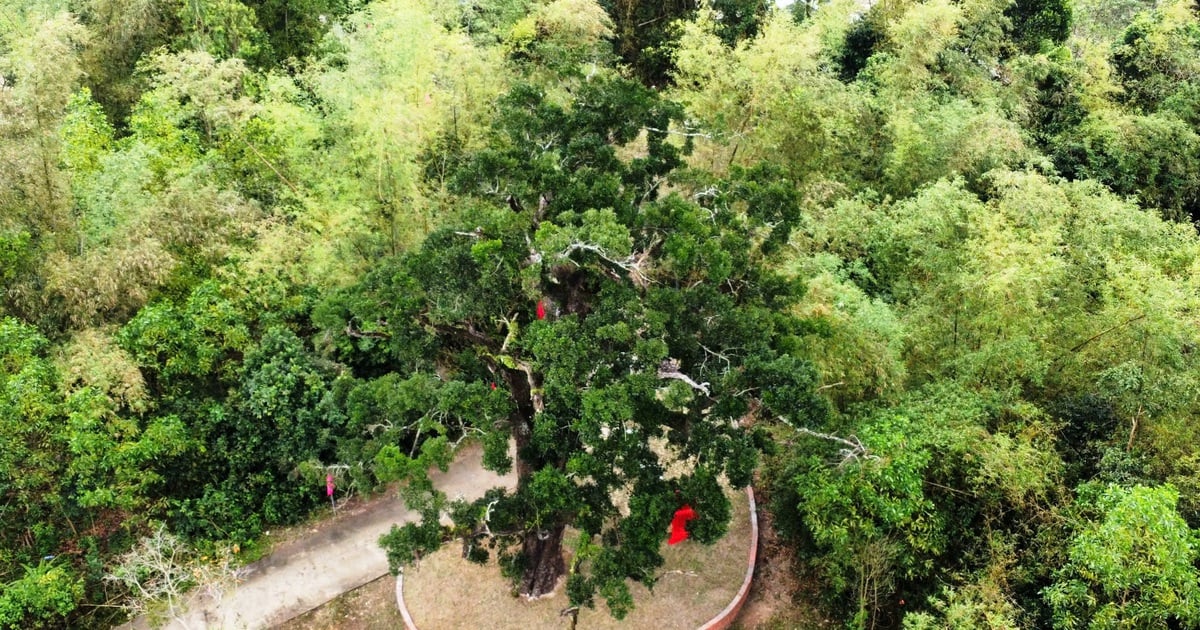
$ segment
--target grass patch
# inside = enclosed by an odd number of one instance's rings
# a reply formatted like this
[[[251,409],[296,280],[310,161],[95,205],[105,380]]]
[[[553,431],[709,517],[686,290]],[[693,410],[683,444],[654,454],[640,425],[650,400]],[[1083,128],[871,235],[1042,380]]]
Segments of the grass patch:
[[[395,599],[395,578],[388,575],[346,593],[318,608],[278,626],[279,630],[393,630],[404,627]]]
[[[639,584],[630,583],[636,607],[622,622],[614,620],[600,599],[595,610],[584,609],[579,615],[578,628],[588,630],[625,628],[694,629],[718,614],[735,596],[743,581],[751,541],[748,504],[744,492],[730,493],[734,516],[727,535],[710,547],[691,541],[672,547],[663,543],[664,566],[658,570],[661,577],[652,592]],[[503,579],[494,563],[482,567],[462,560],[458,545],[447,545],[441,550],[423,559],[418,567],[408,569],[405,574],[404,595],[411,615],[420,630],[447,630],[463,628],[488,628],[494,630],[557,629],[569,627],[569,620],[559,614],[568,604],[561,585],[553,596],[531,601],[513,596],[509,583]]]

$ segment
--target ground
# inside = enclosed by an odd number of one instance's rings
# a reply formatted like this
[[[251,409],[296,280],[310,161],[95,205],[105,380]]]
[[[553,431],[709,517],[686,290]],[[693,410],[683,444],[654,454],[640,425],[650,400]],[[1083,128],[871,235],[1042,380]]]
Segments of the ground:
[[[393,492],[383,497],[341,504],[337,512],[306,526],[270,532],[271,554],[243,569],[238,587],[213,600],[195,595],[188,611],[172,621],[167,627],[280,627],[292,630],[363,630],[401,627],[394,599],[394,579],[386,576],[386,558],[376,539],[393,524],[412,517]],[[817,628],[836,625],[815,612],[818,608],[811,603],[813,589],[795,580],[791,550],[775,538],[763,501],[759,501],[760,535],[759,561],[750,598],[735,628],[758,629]],[[692,610],[705,601],[714,605],[704,620],[721,610],[741,584],[748,532],[735,544],[736,532],[713,548],[694,545],[668,551],[671,562],[654,593],[661,596],[674,587],[686,598],[668,605]],[[448,473],[435,475],[435,484],[452,494],[477,495],[490,486],[513,484],[513,478],[501,479],[481,469],[479,447],[466,447]],[[715,563],[728,569],[730,574],[720,580],[730,592],[696,587],[697,573]],[[581,614],[580,628],[593,628],[609,617],[601,602],[598,610]],[[511,600],[495,568],[483,568],[489,584],[499,586],[493,592]],[[736,501],[735,524],[748,523],[744,500]],[[652,599],[642,594],[638,601],[644,612],[653,611]],[[449,548],[445,551],[456,567],[470,567]],[[137,628],[149,628],[146,618],[128,625]],[[621,627],[641,627],[632,618]],[[719,553],[721,543],[734,545]],[[479,593],[472,593],[467,601],[474,601]],[[801,600],[792,599],[799,592]]]
[[[319,608],[278,626],[278,630],[394,630],[403,627],[403,621],[396,603],[395,591],[396,579],[388,575],[341,596]]]
[[[760,529],[758,560],[750,597],[733,627],[739,630],[784,630],[839,627],[838,623],[824,616],[815,604],[816,592],[796,577],[794,552],[775,533],[764,500],[760,497],[758,514]],[[389,576],[347,593],[316,610],[280,626],[280,630],[389,630],[403,626],[395,601],[395,580]],[[460,565],[466,563],[451,553],[446,559]],[[487,569],[490,580],[499,581],[494,569]],[[672,574],[663,580],[684,579],[684,575]],[[580,622],[579,628],[592,628],[596,626]],[[624,627],[639,627],[628,622]]]
[[[836,621],[825,616],[818,603],[816,585],[808,584],[798,578],[795,553],[792,547],[780,539],[773,525],[767,496],[760,489],[758,496],[759,542],[757,563],[749,597],[733,626],[734,630],[783,630],[833,628],[841,626]]]
[[[305,528],[272,533],[270,537],[273,549],[269,555],[239,571],[239,579],[235,588],[212,593],[200,588],[190,594],[187,609],[168,621],[165,628],[254,628],[271,627],[293,618],[386,575],[387,558],[377,539],[394,524],[413,520],[418,517],[407,509],[393,491],[371,501],[347,503],[331,516]],[[482,450],[477,444],[462,448],[447,473],[436,472],[432,475],[435,485],[451,496],[479,497],[490,487],[516,484],[513,476],[501,478],[481,467]],[[151,627],[151,621],[142,616],[124,627],[142,630]],[[325,492],[322,484],[313,492]]]
[[[740,492],[730,494],[734,507],[729,533],[710,547],[690,540],[674,546],[663,545],[662,553],[667,562],[659,570],[659,579],[652,593],[639,584],[630,585],[636,607],[623,621],[615,621],[599,597],[595,609],[582,609],[577,627],[590,630],[614,628],[694,629],[720,613],[736,595],[744,580],[750,543],[750,524],[746,495]],[[418,568],[407,570],[404,580],[405,598],[414,621],[421,630],[449,630],[457,628],[489,628],[493,630],[559,629],[569,627],[569,620],[559,614],[568,604],[561,585],[553,596],[531,601],[515,596],[495,565],[481,566],[464,561],[459,546],[448,545],[441,550],[423,559]],[[567,547],[574,536],[570,533],[563,543]]]

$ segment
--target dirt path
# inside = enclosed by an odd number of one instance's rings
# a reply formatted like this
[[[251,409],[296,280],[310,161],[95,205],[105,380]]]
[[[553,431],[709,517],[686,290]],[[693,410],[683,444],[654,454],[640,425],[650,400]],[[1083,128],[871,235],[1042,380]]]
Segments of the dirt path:
[[[274,626],[308,611],[386,574],[388,570],[386,555],[376,541],[394,524],[415,520],[416,516],[408,511],[399,498],[392,496],[365,504],[359,509],[338,515],[302,537],[281,545],[268,556],[246,568],[243,582],[214,599],[194,595],[186,613],[162,627],[173,629],[196,630],[204,628],[255,629]],[[502,478],[482,468],[480,447],[466,446],[458,455],[446,474],[436,470],[431,476],[436,486],[450,497],[478,498],[489,488],[501,485],[515,486],[515,474]],[[151,627],[145,618],[139,618],[122,629],[145,630]]]

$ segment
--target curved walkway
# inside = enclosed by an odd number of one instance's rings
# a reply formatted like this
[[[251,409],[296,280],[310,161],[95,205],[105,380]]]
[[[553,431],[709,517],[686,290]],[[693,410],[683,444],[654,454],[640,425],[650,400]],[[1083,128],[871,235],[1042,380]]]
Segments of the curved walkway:
[[[162,627],[171,629],[198,630],[204,628],[255,629],[274,626],[315,608],[350,590],[357,588],[386,574],[388,567],[385,553],[378,543],[378,538],[389,531],[393,524],[414,521],[418,516],[405,508],[403,501],[393,495],[368,503],[361,511],[337,516],[333,523],[297,540],[279,546],[269,556],[243,569],[244,579],[235,587],[213,598],[197,595],[193,596],[186,611]],[[468,445],[460,452],[446,474],[435,470],[431,475],[435,485],[450,497],[477,498],[493,486],[515,486],[515,475],[500,477],[482,467],[482,449],[477,445]],[[122,628],[141,630],[151,628],[146,618],[139,618]]]

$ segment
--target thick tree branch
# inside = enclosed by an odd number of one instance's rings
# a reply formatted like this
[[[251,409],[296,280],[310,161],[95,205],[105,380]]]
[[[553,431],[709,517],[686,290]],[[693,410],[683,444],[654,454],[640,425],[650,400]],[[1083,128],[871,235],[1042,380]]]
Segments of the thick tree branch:
[[[872,454],[857,436],[852,435],[847,438],[842,438],[835,435],[819,432],[803,427],[795,427],[787,418],[780,416],[781,420],[802,434],[842,444],[846,447],[838,450],[841,460],[838,465],[840,467],[851,461],[872,460],[879,460],[880,456]]]
[[[484,334],[474,330],[473,326],[469,325],[466,328],[442,325],[431,325],[439,334],[469,342],[481,345],[486,349],[491,349],[493,343],[493,339]]]
[[[636,252],[620,260],[613,258],[602,248],[594,244],[582,242],[573,242],[562,251],[555,255],[557,259],[569,260],[571,255],[580,251],[592,253],[604,261],[628,274],[629,278],[637,287],[644,288],[649,285],[651,281],[645,270],[651,258],[650,252],[657,243],[653,243],[642,252]]]
[[[709,382],[698,383],[693,379],[680,371],[680,364],[678,360],[672,359],[667,359],[661,363],[657,372],[658,378],[678,380],[701,392],[706,396],[710,395]]]
[[[353,338],[389,339],[391,333],[374,331],[360,331],[355,329],[352,323],[348,323],[345,329],[345,333],[349,336]]]

